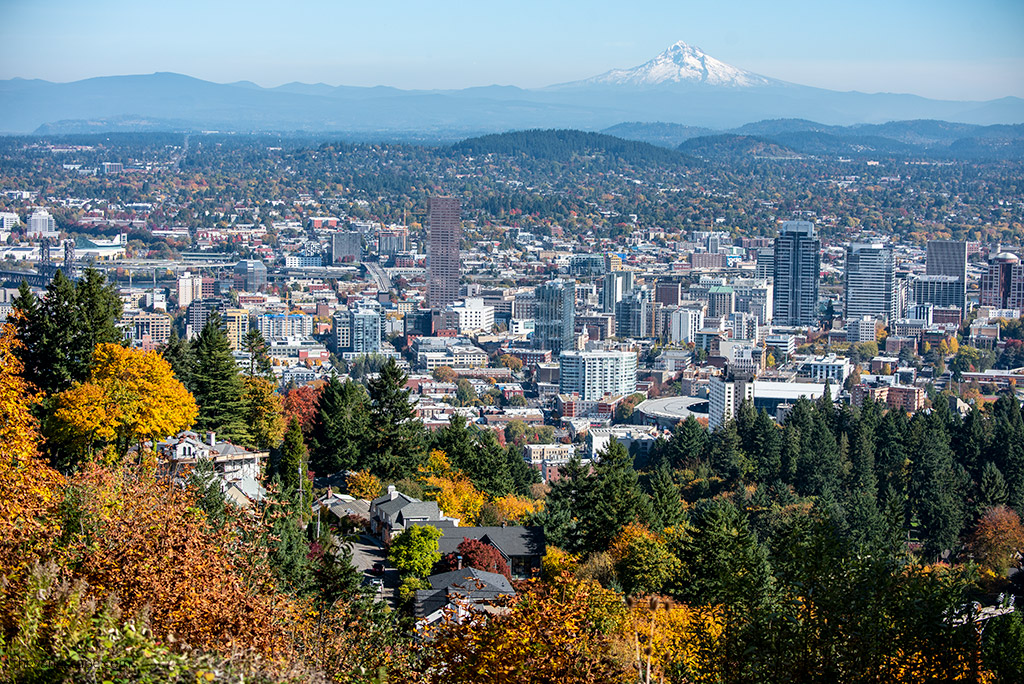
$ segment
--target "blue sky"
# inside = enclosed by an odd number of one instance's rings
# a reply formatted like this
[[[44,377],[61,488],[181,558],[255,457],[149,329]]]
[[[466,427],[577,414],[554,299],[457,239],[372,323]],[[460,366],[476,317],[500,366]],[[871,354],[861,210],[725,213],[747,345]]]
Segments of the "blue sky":
[[[438,0],[293,0],[286,2],[215,0],[0,0],[0,78],[20,77],[64,81],[104,75],[172,71],[220,82],[248,80],[267,86],[296,81],[354,85],[390,85],[405,88],[455,88],[496,83],[532,88],[591,76],[613,68],[639,65],[680,39],[727,63],[787,81],[841,90],[904,92],[950,99],[986,99],[1010,95],[1024,96],[1024,0],[855,0],[846,2],[781,0],[698,2],[689,1],[599,0],[501,2]]]

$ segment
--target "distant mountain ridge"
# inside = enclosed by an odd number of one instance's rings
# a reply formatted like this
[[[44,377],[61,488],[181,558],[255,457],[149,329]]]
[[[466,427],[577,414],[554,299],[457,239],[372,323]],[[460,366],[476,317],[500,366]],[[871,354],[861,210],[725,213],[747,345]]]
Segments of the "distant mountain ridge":
[[[127,126],[145,126],[147,130],[216,130],[236,132],[300,132],[347,131],[364,135],[376,132],[412,132],[446,138],[512,130],[564,128],[598,130],[627,121],[646,123],[661,122],[722,131],[768,119],[803,119],[823,122],[827,126],[882,123],[897,120],[933,119],[979,125],[1024,123],[1024,98],[1009,97],[985,102],[939,101],[911,95],[840,92],[788,83],[732,66],[680,41],[644,64],[628,69],[615,69],[587,79],[536,89],[492,85],[455,90],[403,90],[386,86],[360,87],[294,82],[267,89],[247,81],[220,84],[173,73],[102,77],[67,83],[19,79],[0,81],[0,132],[22,134],[35,132],[52,134],[123,129]]]

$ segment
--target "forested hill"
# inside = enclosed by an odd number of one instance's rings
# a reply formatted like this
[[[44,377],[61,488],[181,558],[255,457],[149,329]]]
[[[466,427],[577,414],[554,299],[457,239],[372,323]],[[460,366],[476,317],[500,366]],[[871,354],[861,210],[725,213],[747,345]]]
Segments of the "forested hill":
[[[643,142],[627,140],[610,135],[574,130],[525,130],[483,136],[464,140],[452,146],[454,152],[468,155],[497,154],[520,156],[556,161],[567,161],[575,157],[598,155],[615,158],[631,164],[684,164],[689,160],[678,151],[667,149]]]

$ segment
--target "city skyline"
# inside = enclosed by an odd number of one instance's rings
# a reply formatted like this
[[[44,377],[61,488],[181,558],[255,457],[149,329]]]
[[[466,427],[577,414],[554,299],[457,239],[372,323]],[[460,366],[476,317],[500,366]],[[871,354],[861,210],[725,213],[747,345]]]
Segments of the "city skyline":
[[[801,1],[773,5],[736,1],[727,8],[651,2],[635,5],[562,3],[555,7],[530,2],[514,11],[449,3],[429,7],[406,4],[400,8],[342,7],[320,2],[306,3],[285,13],[271,3],[202,5],[188,1],[164,8],[116,2],[82,6],[58,0],[35,3],[0,2],[4,39],[0,45],[0,78],[35,78],[63,82],[99,76],[173,71],[217,82],[249,80],[269,87],[291,82],[445,90],[501,83],[534,89],[639,64],[681,39],[732,65],[774,78],[827,89],[910,93],[942,99],[990,99],[1024,93],[1024,5],[1001,0],[966,5],[954,2],[885,4],[870,1],[853,7],[825,8]]]

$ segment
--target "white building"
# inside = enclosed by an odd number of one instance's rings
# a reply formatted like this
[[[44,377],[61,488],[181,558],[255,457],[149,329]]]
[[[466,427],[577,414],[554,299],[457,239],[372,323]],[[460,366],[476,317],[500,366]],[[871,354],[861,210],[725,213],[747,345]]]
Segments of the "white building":
[[[818,381],[830,380],[834,385],[843,383],[853,370],[852,364],[848,358],[832,354],[821,356],[798,356],[794,359],[799,367],[798,373],[800,377],[808,378]]]
[[[636,391],[637,358],[635,352],[619,351],[595,350],[597,351],[565,351],[560,354],[560,374],[559,389],[562,394],[578,393],[582,400],[595,400],[607,395],[629,395]]]
[[[468,298],[461,302],[448,305],[444,311],[444,327],[458,330],[459,334],[467,334],[477,332],[490,332],[494,325],[494,307],[485,305],[483,298]]]
[[[194,301],[202,298],[202,277],[198,275],[193,275],[188,272],[186,272],[177,278],[177,288],[178,304],[180,308],[186,308]]]
[[[38,209],[30,216],[27,232],[27,237],[32,238],[55,238],[59,237],[59,231],[57,230],[55,220],[49,212],[45,209]]]
[[[727,380],[721,376],[715,376],[710,379],[709,390],[709,428],[713,430],[734,419],[738,409],[744,400],[753,401],[754,395],[754,386],[752,381],[739,381]]]
[[[675,344],[691,343],[695,340],[696,332],[704,327],[704,314],[702,308],[695,308],[679,307],[670,313],[670,330],[669,337],[671,342]]]
[[[268,340],[275,338],[300,337],[307,337],[311,335],[313,330],[313,316],[302,314],[265,314],[257,318],[257,326],[264,338]]]

